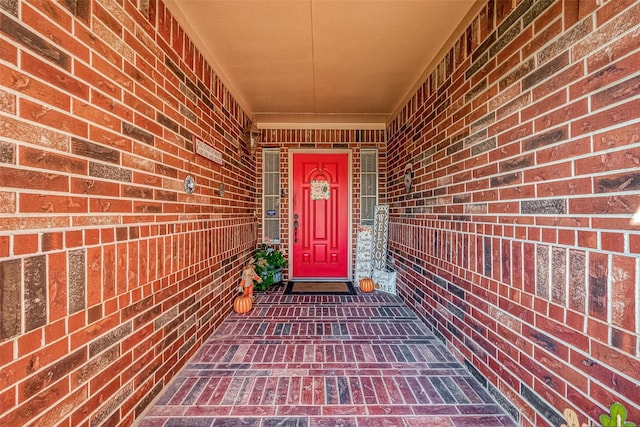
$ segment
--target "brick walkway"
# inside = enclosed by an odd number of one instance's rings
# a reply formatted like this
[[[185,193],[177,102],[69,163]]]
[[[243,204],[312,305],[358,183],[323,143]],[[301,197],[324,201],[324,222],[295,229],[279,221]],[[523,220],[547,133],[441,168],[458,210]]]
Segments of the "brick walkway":
[[[247,315],[231,314],[140,421],[140,427],[165,426],[436,426],[515,426],[513,422],[443,345],[397,297],[381,293],[352,296],[285,296],[279,291],[257,296],[255,308]]]

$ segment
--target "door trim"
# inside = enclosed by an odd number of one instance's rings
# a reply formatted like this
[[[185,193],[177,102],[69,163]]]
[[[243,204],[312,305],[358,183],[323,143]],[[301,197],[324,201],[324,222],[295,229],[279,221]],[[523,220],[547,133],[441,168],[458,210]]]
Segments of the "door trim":
[[[304,277],[304,279],[321,279],[329,281],[338,281],[351,280],[353,272],[353,252],[353,216],[352,212],[353,206],[353,174],[352,149],[290,149],[288,155],[289,172],[288,175],[288,212],[287,216],[288,220],[288,253],[292,258],[293,250],[293,190],[293,158],[295,154],[347,154],[348,158],[348,216],[349,232],[347,237],[348,259],[347,277],[326,279],[321,277],[314,278],[308,277]],[[293,280],[298,279],[295,274],[293,262],[289,262],[289,280]]]

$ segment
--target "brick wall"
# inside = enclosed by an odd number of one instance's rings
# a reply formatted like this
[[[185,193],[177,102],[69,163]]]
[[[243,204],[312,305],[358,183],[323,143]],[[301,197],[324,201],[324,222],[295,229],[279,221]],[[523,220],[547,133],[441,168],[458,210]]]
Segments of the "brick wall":
[[[640,422],[640,229],[629,222],[640,203],[638,163],[640,156],[640,2],[629,0],[538,0],[490,1],[388,127],[388,200],[391,207],[390,246],[400,294],[430,324],[457,355],[523,425],[560,424],[563,408],[575,407],[583,422],[598,422],[598,416],[616,400],[628,406],[631,421]],[[414,163],[414,191],[407,195],[401,182],[406,163]]]
[[[232,291],[239,281],[240,270],[257,242],[255,159],[248,156],[240,140],[248,118],[160,1],[0,0],[0,425],[24,425],[31,419],[39,425],[130,425],[231,309]],[[222,152],[222,166],[193,153],[195,137]],[[189,173],[197,180],[194,194],[185,194],[184,179]],[[223,198],[219,192],[221,182],[226,186]]]
[[[348,129],[264,129],[261,135],[263,148],[278,148],[280,156],[280,188],[289,189],[290,169],[289,158],[290,150],[329,149],[351,150],[352,192],[351,206],[352,210],[352,234],[351,238],[352,256],[352,269],[355,264],[355,254],[357,227],[361,222],[360,192],[361,149],[378,149],[378,168],[380,172],[378,179],[379,199],[383,200],[386,187],[386,136],[384,130]],[[281,248],[286,252],[290,244],[289,233],[289,192],[285,197],[280,199],[280,224]],[[262,177],[262,159],[260,153],[257,160],[258,175]],[[262,206],[258,206],[259,218],[263,217]],[[262,193],[262,182],[258,182],[258,193]],[[288,280],[288,270],[284,271],[284,278]],[[262,238],[262,229],[258,232]]]

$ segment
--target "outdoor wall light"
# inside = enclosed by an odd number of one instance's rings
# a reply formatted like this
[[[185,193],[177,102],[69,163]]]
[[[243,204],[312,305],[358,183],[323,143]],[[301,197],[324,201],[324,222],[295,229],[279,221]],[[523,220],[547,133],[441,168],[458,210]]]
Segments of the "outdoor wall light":
[[[261,133],[256,124],[252,122],[245,130],[245,142],[250,155],[254,154],[257,148],[260,141],[260,137]]]

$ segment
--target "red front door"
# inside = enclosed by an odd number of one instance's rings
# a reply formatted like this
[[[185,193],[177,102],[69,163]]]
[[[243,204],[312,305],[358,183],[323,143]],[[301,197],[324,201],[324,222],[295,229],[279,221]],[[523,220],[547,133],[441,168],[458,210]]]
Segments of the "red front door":
[[[291,223],[292,227],[291,243],[292,247],[292,277],[296,279],[305,278],[348,278],[349,252],[349,212],[350,182],[349,155],[345,153],[294,153],[292,159],[293,170]]]

